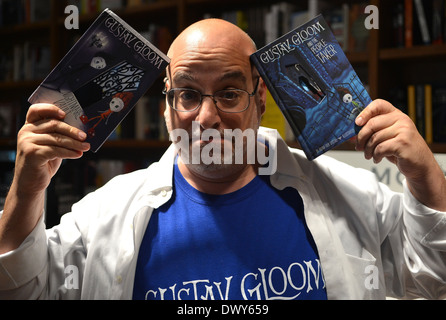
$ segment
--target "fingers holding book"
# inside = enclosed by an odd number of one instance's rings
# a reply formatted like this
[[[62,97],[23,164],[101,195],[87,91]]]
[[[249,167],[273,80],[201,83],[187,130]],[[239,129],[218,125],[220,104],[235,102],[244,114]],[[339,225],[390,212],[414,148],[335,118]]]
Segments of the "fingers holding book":
[[[63,153],[59,154],[53,152],[54,156],[64,158],[76,158],[82,155],[82,153],[89,150],[89,144],[83,141],[88,137],[84,132],[62,121],[66,115],[62,110],[55,106],[50,104],[35,104],[30,107],[26,117],[26,122],[19,134],[19,138],[20,142],[34,144],[38,146],[54,147]],[[60,150],[66,149],[67,151]]]
[[[91,144],[84,142],[86,134],[80,130],[67,124],[63,120],[66,114],[56,106],[49,104],[35,104],[30,107],[27,114],[25,123],[18,133],[17,140],[16,177],[24,178],[23,181],[27,181],[26,185],[30,186],[28,178],[35,177],[34,181],[41,179],[43,189],[49,182],[49,181],[59,168],[62,159],[75,159],[81,157],[83,153],[89,150]]]
[[[372,102],[356,119],[356,124],[363,127],[357,137],[357,144],[356,149],[364,152],[366,159],[373,159],[377,163],[386,158],[398,166],[401,172],[407,176],[417,167],[422,167],[426,162],[426,158],[431,156],[429,149],[410,118],[405,114],[388,102],[379,99]]]

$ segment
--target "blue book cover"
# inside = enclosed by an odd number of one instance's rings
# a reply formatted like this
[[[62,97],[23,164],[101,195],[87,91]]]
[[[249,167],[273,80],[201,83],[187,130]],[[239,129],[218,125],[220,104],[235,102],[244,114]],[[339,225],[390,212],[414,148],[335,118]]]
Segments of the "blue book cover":
[[[308,159],[312,160],[330,149],[355,136],[359,130],[354,123],[356,117],[372,100],[348,60],[322,15],[318,16],[260,49],[251,56],[251,60],[258,70],[272,96],[287,120]]]
[[[27,100],[31,103],[52,103],[66,112],[65,122],[82,130],[87,133],[87,140],[91,145],[91,151],[96,152],[119,124],[132,109],[139,99],[166,68],[170,59],[113,12],[106,8]]]

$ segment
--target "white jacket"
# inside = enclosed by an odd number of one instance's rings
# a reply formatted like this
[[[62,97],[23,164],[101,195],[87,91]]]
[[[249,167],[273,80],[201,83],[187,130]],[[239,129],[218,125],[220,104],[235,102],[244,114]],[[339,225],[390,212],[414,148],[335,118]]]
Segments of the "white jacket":
[[[272,186],[280,189],[290,186],[296,188],[303,198],[306,221],[317,246],[329,299],[383,299],[387,296],[408,297],[421,294],[428,298],[442,298],[446,292],[446,213],[433,210],[422,205],[412,196],[406,186],[403,194],[393,192],[386,186],[378,182],[374,174],[368,171],[354,168],[325,156],[321,156],[312,162],[308,161],[300,150],[291,149],[279,138],[277,145],[277,170],[271,177]],[[72,211],[62,217],[60,225],[46,231],[42,219],[18,249],[0,255],[0,298],[101,299],[131,299],[136,265],[140,245],[153,209],[165,203],[172,195],[172,174],[175,151],[171,146],[159,161],[145,169],[116,177],[103,187],[88,195],[72,207]],[[259,133],[268,136],[268,129],[262,128]]]

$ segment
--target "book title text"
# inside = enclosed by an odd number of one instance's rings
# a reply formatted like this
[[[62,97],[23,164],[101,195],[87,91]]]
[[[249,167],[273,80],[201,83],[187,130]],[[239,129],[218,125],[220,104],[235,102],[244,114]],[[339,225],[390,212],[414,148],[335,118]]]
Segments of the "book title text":
[[[121,41],[127,46],[134,49],[142,58],[152,63],[156,68],[160,69],[163,64],[163,59],[149,46],[117,21],[111,17],[105,20],[105,25],[113,35]]]
[[[284,41],[278,43],[270,47],[260,55],[260,59],[264,64],[273,62],[279,59],[283,56],[295,50],[297,46],[306,43],[318,59],[323,63],[332,58],[337,53],[333,45],[326,43],[324,39],[315,38],[316,35],[325,30],[325,28],[319,20],[317,22],[304,28],[294,32]]]

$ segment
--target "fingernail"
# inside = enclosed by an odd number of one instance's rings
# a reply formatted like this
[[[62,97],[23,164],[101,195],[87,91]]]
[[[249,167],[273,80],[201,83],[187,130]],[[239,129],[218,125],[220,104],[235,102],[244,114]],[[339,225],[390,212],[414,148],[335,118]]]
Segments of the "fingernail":
[[[355,122],[358,126],[362,126],[364,123],[364,119],[360,116],[358,118],[357,117]]]
[[[83,140],[84,139],[87,137],[86,133],[82,131],[79,131],[78,136],[79,138]]]
[[[63,116],[64,118],[66,114],[65,113],[63,110],[59,109],[58,112],[59,116],[63,118]]]

